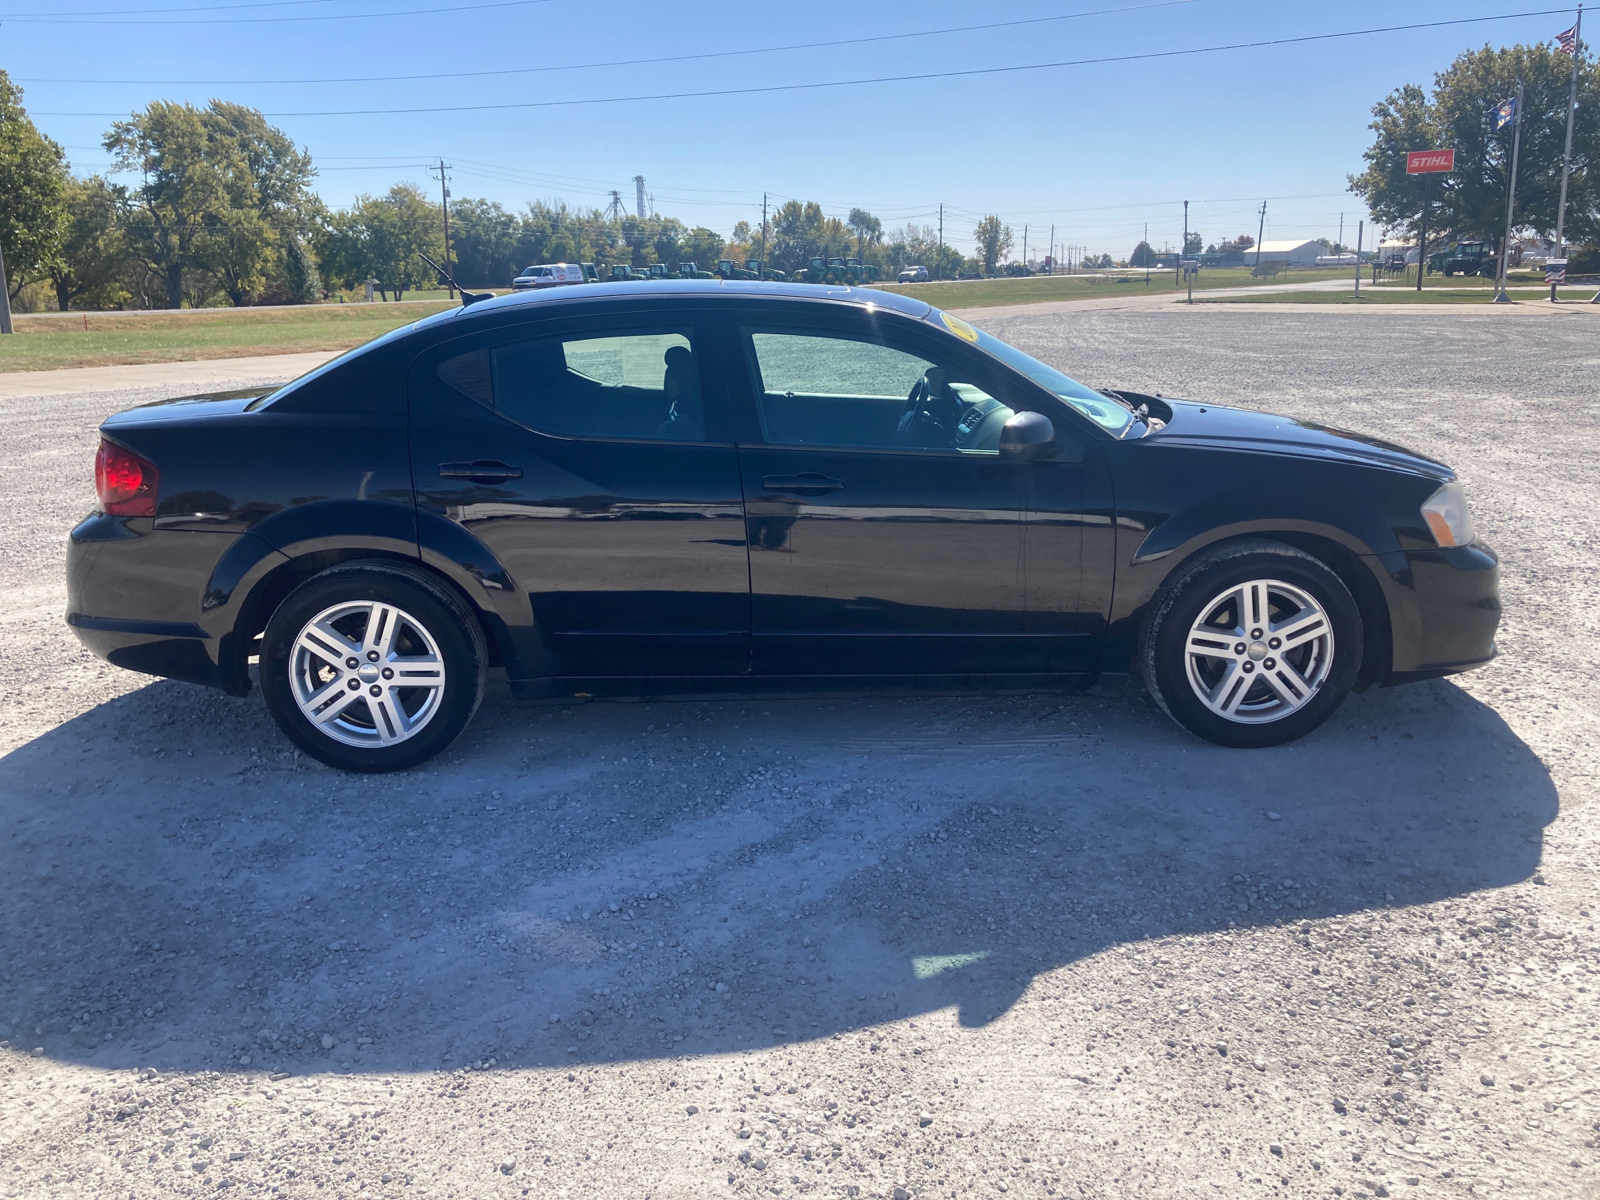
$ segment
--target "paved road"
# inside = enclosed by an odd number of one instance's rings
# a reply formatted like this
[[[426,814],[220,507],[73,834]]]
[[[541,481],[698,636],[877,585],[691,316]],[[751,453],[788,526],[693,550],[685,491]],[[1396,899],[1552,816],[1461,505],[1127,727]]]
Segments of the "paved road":
[[[350,779],[295,756],[259,704],[119,672],[81,653],[62,625],[61,537],[88,505],[94,422],[137,397],[102,393],[0,400],[0,614],[8,650],[0,659],[0,1193],[17,1197],[209,1195],[226,1182],[248,1195],[703,1197],[709,1195],[925,1196],[1596,1195],[1596,866],[1596,545],[1600,458],[1593,394],[1600,352],[1592,321],[1403,312],[1247,313],[1174,307],[983,316],[985,325],[1088,381],[1271,408],[1380,433],[1461,467],[1485,538],[1505,554],[1503,659],[1472,677],[1356,696],[1328,727],[1298,745],[1244,755],[1192,741],[1137,695],[516,706],[500,684],[455,752],[398,779]]]

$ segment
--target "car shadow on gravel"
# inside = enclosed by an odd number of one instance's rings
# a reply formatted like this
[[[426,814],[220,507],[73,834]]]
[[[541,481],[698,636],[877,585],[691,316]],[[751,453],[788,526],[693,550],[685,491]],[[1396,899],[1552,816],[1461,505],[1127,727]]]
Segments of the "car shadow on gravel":
[[[386,1072],[482,1064],[565,1065],[760,1049],[915,1017],[985,1026],[1031,990],[1051,1004],[1187,1006],[1255,995],[1261,1005],[1359,1004],[1364,981],[1204,980],[1170,973],[1185,938],[1236,936],[1267,924],[1437,919],[1436,903],[1534,878],[1558,797],[1545,767],[1490,708],[1447,681],[1357,696],[1317,735],[1274,751],[1230,752],[1189,739],[1139,695],[736,701],[516,707],[500,683],[461,743],[430,768],[384,778],[342,776],[294,754],[259,705],[160,681],[101,705],[0,759],[0,1037],[63,1062],[186,1069]],[[1138,944],[1152,967],[1110,983],[1070,968],[1107,949]]]

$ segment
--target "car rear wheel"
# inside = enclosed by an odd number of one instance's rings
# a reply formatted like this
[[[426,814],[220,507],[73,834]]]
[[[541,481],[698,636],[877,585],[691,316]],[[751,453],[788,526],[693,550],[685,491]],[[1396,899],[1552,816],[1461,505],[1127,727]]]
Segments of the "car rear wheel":
[[[438,754],[458,736],[482,701],[486,669],[486,644],[479,623],[449,588],[424,573],[398,564],[366,563],[335,567],[305,582],[280,605],[265,630],[260,659],[261,688],[270,713],[286,735],[305,752],[331,766],[348,771],[378,773],[410,768]]]
[[[1355,683],[1361,664],[1363,633],[1360,610],[1340,577],[1314,556],[1281,543],[1254,540],[1221,546],[1182,568],[1153,601],[1143,631],[1139,656],[1146,685],[1164,711],[1197,736],[1229,747],[1263,747],[1293,741],[1323,724],[1337,709]]]

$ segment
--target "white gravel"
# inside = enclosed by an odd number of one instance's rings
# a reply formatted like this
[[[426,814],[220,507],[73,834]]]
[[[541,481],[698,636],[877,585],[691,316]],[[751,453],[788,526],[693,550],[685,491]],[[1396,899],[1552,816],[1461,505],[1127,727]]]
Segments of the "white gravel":
[[[1467,312],[1232,312],[1220,308],[997,315],[978,321],[1087,380],[1263,407],[1383,434],[1461,468],[1483,536],[1504,555],[1502,659],[1474,676],[1354,697],[1326,729],[1294,746],[1245,754],[1195,742],[1135,695],[514,706],[501,681],[461,743],[427,770],[382,779],[343,777],[296,755],[254,697],[243,700],[117,671],[81,652],[62,623],[64,533],[88,507],[95,423],[138,397],[106,393],[0,400],[0,623],[0,1047],[0,1197],[246,1195],[697,1198],[724,1193],[842,1197],[1589,1196],[1599,1194],[1595,751],[1600,324],[1586,314],[1514,321]]]

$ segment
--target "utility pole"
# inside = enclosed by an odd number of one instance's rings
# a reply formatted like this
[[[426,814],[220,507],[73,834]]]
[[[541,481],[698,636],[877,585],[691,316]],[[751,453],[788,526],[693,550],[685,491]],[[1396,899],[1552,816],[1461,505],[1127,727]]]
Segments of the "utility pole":
[[[439,172],[441,185],[444,241],[444,254],[443,261],[449,298],[454,300],[455,294],[451,264],[451,250],[448,217],[448,202],[450,195],[448,186],[447,165],[441,157],[439,165]]]
[[[771,267],[768,254],[767,235],[768,192],[763,191],[761,248],[762,274],[766,273]]]
[[[1142,241],[1146,258],[1145,267],[1145,284],[1148,288],[1150,281],[1150,261],[1151,249],[1148,242],[1148,221],[1144,225],[1144,233]]]
[[[938,277],[941,281],[944,262],[943,253],[943,206],[941,202],[939,206],[939,257],[937,267]]]
[[[1513,224],[1515,188],[1520,149],[1520,130],[1522,121],[1524,94],[1524,84],[1519,81],[1517,96],[1510,173],[1508,184],[1508,198],[1506,224],[1497,279],[1497,292],[1493,299],[1494,303],[1509,303],[1510,299],[1505,289],[1505,284]],[[1421,263],[1419,258],[1419,275],[1421,268]]]
[[[0,335],[9,335],[14,333],[9,298],[9,287],[3,257],[3,251],[0,251]]]
[[[1361,278],[1361,256],[1364,231],[1364,220],[1358,223],[1358,246],[1356,258],[1355,279],[1355,296],[1358,301]]]
[[[1570,172],[1577,88],[1579,72],[1579,62],[1582,50],[1581,25],[1583,7],[1581,2],[1578,6],[1572,49],[1573,64],[1567,117],[1565,149],[1558,207],[1558,218],[1555,242],[1555,255],[1559,260],[1567,257],[1564,239],[1564,217]],[[1557,284],[1552,280],[1550,300],[1553,304],[1557,299]]]
[[[1344,245],[1342,240],[1343,236],[1343,214],[1341,211],[1340,218],[1338,241],[1336,245],[1335,254],[1342,254],[1344,249]]]
[[[1024,241],[1022,263],[1026,270],[1028,259],[1027,251],[1028,241],[1028,226],[1025,222],[1024,233]]]
[[[1056,249],[1054,241],[1054,226],[1052,222],[1050,229],[1050,247],[1048,256],[1050,260],[1049,274],[1055,274],[1056,256]]]
[[[1256,245],[1257,252],[1255,266],[1259,269],[1261,258],[1261,252],[1262,240],[1264,237],[1264,222],[1267,209],[1267,203],[1263,201],[1259,210],[1260,220]]]
[[[1183,240],[1178,259],[1178,272],[1180,276],[1183,269],[1183,261],[1187,257],[1188,227],[1188,220],[1189,200],[1184,200],[1184,229]],[[1192,286],[1190,290],[1189,302],[1192,303]],[[1180,281],[1175,277],[1175,286]]]

